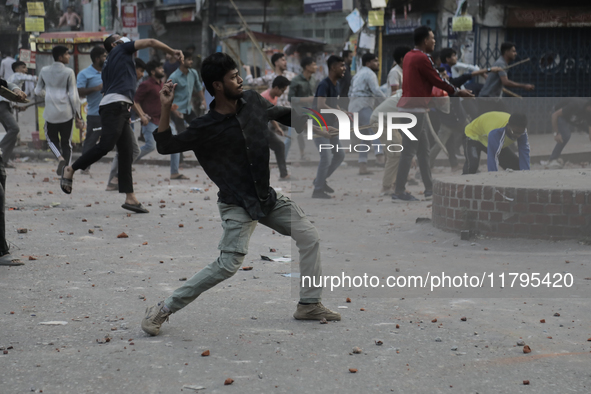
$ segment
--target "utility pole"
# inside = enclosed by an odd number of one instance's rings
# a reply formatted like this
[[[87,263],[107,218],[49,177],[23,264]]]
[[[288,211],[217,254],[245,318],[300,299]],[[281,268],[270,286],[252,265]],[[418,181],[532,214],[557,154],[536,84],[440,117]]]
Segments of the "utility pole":
[[[204,7],[202,11],[202,31],[201,50],[201,54],[203,60],[212,53],[213,36],[212,31],[209,26],[214,23],[215,8],[215,0],[204,0]]]

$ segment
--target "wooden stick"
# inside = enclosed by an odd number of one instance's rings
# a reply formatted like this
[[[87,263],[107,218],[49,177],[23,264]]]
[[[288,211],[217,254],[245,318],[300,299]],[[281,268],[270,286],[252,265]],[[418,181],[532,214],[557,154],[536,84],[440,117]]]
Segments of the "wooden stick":
[[[220,33],[214,26],[210,24],[210,27],[222,41],[223,42],[225,43],[227,47],[232,53],[238,62],[240,66],[241,69],[243,65],[243,64],[240,57],[234,50],[226,41],[227,39],[222,38],[221,34]]]
[[[7,99],[7,100],[19,103],[29,103],[29,99],[21,99],[19,96],[9,89],[3,86],[0,87],[1,92],[0,96],[1,96]]]
[[[274,69],[273,65],[262,49],[259,45],[243,17],[233,0],[229,0],[236,11],[247,34],[250,38],[253,44],[263,57],[271,68],[272,69]]]
[[[433,137],[436,142],[441,148],[445,154],[449,157],[450,155],[447,150],[445,146],[439,138],[434,129],[430,120],[429,114],[427,113],[424,115],[426,116],[425,120]]]
[[[507,70],[516,66],[530,61],[530,58],[528,58],[513,64],[504,68],[504,70]]]
[[[522,98],[523,97],[513,92],[506,88],[502,88],[503,93],[507,94],[507,95],[518,98]]]

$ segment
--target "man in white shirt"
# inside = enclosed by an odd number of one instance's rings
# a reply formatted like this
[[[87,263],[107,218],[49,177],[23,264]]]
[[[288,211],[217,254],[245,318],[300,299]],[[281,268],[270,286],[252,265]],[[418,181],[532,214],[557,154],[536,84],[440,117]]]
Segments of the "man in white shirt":
[[[0,121],[6,130],[6,134],[0,142],[0,147],[5,168],[15,168],[13,163],[9,161],[16,143],[20,129],[13,115],[13,111],[8,100],[0,96]],[[37,78],[35,76],[26,74],[27,68],[24,62],[19,61],[12,64],[12,69],[14,73],[8,80],[7,82],[14,84],[22,91],[24,91],[23,84],[27,81],[35,82]]]
[[[395,47],[393,54],[395,65],[390,71],[387,78],[388,84],[391,90],[391,95],[395,94],[397,90],[402,88],[403,74],[403,61],[404,57],[411,49],[410,47],[406,46]]]
[[[66,66],[70,60],[70,54],[67,47],[59,45],[52,48],[52,54],[55,61],[52,65],[43,67],[39,75],[38,83],[35,89],[35,94],[39,96],[45,90],[45,107],[43,115],[45,122],[46,139],[51,150],[59,161],[56,173],[61,176],[65,166],[71,164],[71,155],[72,151],[71,140],[73,122],[75,116],[77,128],[83,128],[83,123],[80,113],[80,101],[74,71]]]
[[[0,62],[0,78],[1,78],[7,81],[12,75],[14,73],[12,69],[12,64],[16,61],[13,56],[11,52],[8,52],[6,57]]]

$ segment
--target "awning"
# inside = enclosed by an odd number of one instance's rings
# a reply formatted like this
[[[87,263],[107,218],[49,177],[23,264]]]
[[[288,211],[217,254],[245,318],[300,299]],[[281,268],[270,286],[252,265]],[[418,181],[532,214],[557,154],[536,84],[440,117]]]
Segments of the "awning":
[[[261,42],[268,43],[298,44],[319,45],[326,45],[326,43],[318,40],[294,37],[284,36],[276,34],[257,32],[251,32],[257,40]],[[250,39],[246,32],[242,31],[229,36],[225,36],[224,39],[235,39],[241,41],[246,41]]]

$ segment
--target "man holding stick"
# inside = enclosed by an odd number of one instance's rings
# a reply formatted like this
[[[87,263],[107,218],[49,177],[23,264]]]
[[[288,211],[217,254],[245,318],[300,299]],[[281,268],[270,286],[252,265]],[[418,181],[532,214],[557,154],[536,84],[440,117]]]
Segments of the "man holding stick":
[[[495,67],[499,67],[503,70],[489,74],[483,87],[482,88],[478,97],[486,97],[492,99],[483,99],[479,100],[480,113],[492,111],[507,111],[504,105],[500,100],[504,88],[522,88],[529,91],[534,90],[535,86],[531,84],[524,84],[513,81],[508,78],[506,70],[512,67],[508,65],[515,60],[517,53],[514,42],[505,42],[501,44],[501,55],[487,71],[491,71]]]

